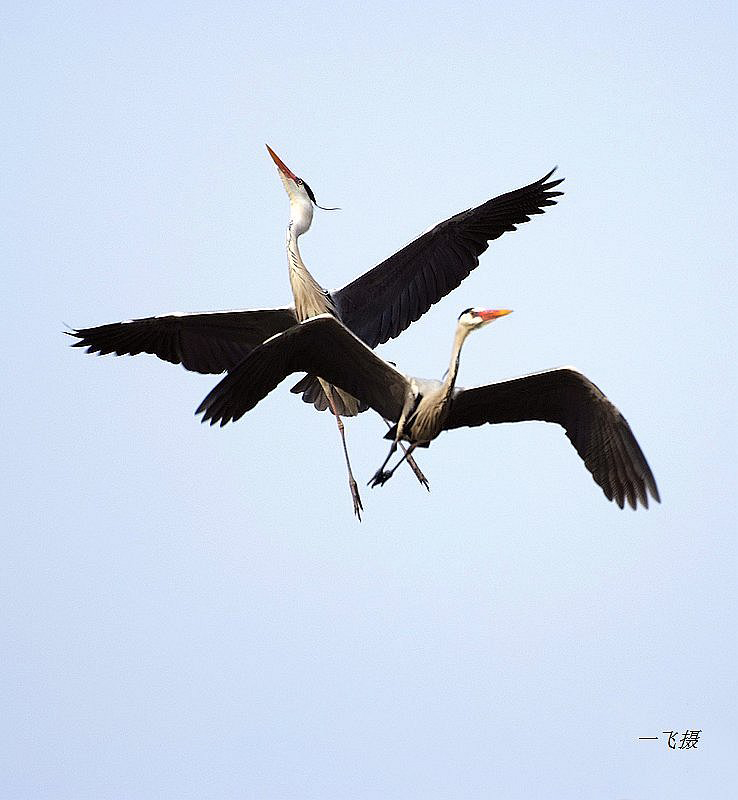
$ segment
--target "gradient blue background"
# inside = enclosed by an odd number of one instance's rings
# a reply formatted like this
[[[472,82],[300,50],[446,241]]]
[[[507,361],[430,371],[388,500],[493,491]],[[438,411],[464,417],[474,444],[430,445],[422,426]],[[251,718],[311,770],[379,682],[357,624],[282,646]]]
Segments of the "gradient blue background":
[[[318,4],[136,3],[102,11],[97,3],[8,3],[0,11],[3,123],[1,137],[5,355],[3,402],[2,664],[0,790],[1,798],[725,798],[735,796],[736,377],[735,10],[731,3],[563,4]],[[468,341],[459,380],[466,386],[571,363],[597,382],[627,415],[657,477],[664,504],[635,513],[607,503],[559,429],[538,423],[444,434],[419,460],[433,487],[428,496],[406,469],[381,491],[364,488],[365,522],[353,521],[334,421],[297,401],[285,384],[238,424],[219,431],[200,425],[192,412],[216,380],[153,359],[93,358],[69,347],[61,329],[160,313],[280,304],[290,301],[284,244],[288,202],[263,142],[310,182],[321,204],[343,206],[341,213],[319,213],[301,248],[306,262],[324,286],[340,286],[448,215],[538,178],[557,163],[568,193],[555,208],[492,245],[474,275],[381,353],[415,375],[440,376],[446,367],[457,312],[471,305],[513,308],[516,312]],[[382,421],[368,413],[346,425],[356,473],[365,482],[385,455]],[[669,730],[702,729],[698,750],[680,751],[636,738]]]

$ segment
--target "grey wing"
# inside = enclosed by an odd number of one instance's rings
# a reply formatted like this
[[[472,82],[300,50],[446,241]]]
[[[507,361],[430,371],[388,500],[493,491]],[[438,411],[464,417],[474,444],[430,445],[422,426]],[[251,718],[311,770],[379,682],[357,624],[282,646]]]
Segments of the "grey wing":
[[[648,492],[659,503],[660,498],[653,474],[625,418],[596,385],[579,372],[569,368],[559,368],[511,380],[467,390],[461,390],[454,396],[449,417],[445,425],[447,429],[485,424],[537,420],[560,424],[588,469],[609,500],[615,500],[621,509],[626,499],[634,510],[639,502],[648,508]]]
[[[88,353],[127,355],[148,353],[175,364],[182,364],[187,370],[212,374],[224,372],[234,366],[255,347],[273,335],[294,325],[297,321],[293,308],[282,308],[223,311],[196,313],[173,313],[79,329],[66,333],[79,339],[72,347],[86,347]]]
[[[306,320],[275,336],[256,348],[223,378],[201,403],[196,413],[204,413],[202,422],[209,421],[212,426],[219,422],[221,426],[237,420],[252,408],[289,375],[295,372],[308,372],[343,390],[367,404],[387,419],[396,420],[400,417],[408,388],[408,380],[389,364],[376,355],[333,316],[325,314]]]
[[[562,192],[552,190],[564,179],[547,182],[554,169],[541,179],[527,186],[496,197],[477,207],[460,213],[440,223],[374,268],[332,294],[341,319],[347,327],[372,348],[397,336],[434,304],[460,284],[478,264],[480,255],[487,249],[488,243],[529,220],[532,215],[544,213],[545,207],[553,205]]]

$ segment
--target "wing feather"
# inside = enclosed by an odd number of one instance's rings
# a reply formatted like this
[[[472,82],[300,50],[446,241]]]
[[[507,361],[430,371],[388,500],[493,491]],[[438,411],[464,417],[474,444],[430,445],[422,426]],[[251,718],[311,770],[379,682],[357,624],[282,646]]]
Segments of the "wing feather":
[[[79,329],[67,333],[80,339],[71,346],[87,348],[87,353],[126,355],[151,354],[192,371],[215,374],[223,372],[233,367],[254,348],[273,335],[294,325],[297,321],[292,308],[282,308],[226,311],[187,314],[175,313]]]
[[[532,215],[544,213],[545,208],[555,204],[562,191],[553,191],[564,179],[549,181],[553,170],[537,182],[492,199],[477,207],[462,212],[440,223],[377,266],[344,287],[331,294],[344,324],[372,348],[398,335],[435,303],[459,285],[478,264],[479,256],[488,248],[488,243],[529,220]],[[407,303],[403,290],[412,285],[416,274],[426,275],[435,271],[435,286],[428,280],[418,283],[417,305]],[[390,311],[391,325],[387,324],[387,311]]]
[[[295,372],[308,372],[341,389],[372,407],[386,419],[399,420],[409,388],[407,379],[389,364],[377,356],[332,315],[326,314],[308,319],[271,338],[256,348],[223,378],[201,403],[196,412],[204,414],[202,422],[224,425],[237,420],[264,398],[286,377]]]
[[[570,368],[559,368],[469,390],[461,390],[454,396],[446,428],[535,420],[560,424],[584,463],[609,500],[614,500],[622,509],[626,501],[634,510],[639,503],[648,508],[648,493],[659,503],[660,498],[654,477],[626,419],[597,386],[580,373]]]

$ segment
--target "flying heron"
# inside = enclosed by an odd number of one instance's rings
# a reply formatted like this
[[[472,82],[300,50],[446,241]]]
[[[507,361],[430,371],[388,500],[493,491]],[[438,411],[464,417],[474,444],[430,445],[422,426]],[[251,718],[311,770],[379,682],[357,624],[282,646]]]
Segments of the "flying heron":
[[[385,469],[401,440],[410,443],[409,454],[417,447],[427,447],[442,431],[468,426],[537,420],[560,425],[604,494],[623,508],[626,500],[634,510],[639,503],[648,508],[648,495],[661,502],[653,474],[625,418],[594,383],[571,367],[557,368],[471,389],[455,388],[462,346],[470,333],[511,312],[507,310],[485,310],[470,308],[459,314],[449,367],[443,382],[406,376],[376,354],[329,313],[311,318],[267,340],[240,363],[205,398],[195,413],[204,413],[203,420],[224,425],[242,417],[292,372],[306,371],[354,396],[395,424],[385,437],[392,440],[389,454],[369,483],[374,486],[384,484],[392,475],[403,458],[389,472]]]
[[[253,349],[272,336],[308,318],[327,313],[339,319],[371,349],[395,337],[455,287],[479,264],[479,257],[492,241],[555,204],[562,191],[553,191],[564,179],[550,180],[554,170],[530,185],[501,195],[439,223],[381,263],[340,289],[326,292],[308,270],[301,258],[297,239],[311,227],[315,196],[309,185],[290,170],[268,146],[290,200],[290,217],[287,229],[288,266],[294,306],[197,313],[177,312],[74,330],[68,334],[79,338],[74,347],[86,347],[89,353],[125,355],[149,353],[193,371],[215,374],[232,369]],[[309,373],[291,389],[321,411],[329,407],[336,417],[344,451],[355,513],[359,516],[362,508],[358,488],[351,470],[341,418],[363,411],[363,406],[343,390],[332,390],[328,383]],[[407,459],[421,482],[427,483],[411,457]]]

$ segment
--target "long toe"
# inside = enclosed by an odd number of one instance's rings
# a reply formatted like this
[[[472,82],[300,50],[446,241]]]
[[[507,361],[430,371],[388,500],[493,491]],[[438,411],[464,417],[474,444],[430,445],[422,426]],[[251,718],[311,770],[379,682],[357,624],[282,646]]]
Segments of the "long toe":
[[[429,485],[427,480],[414,458],[407,451],[405,459],[419,482],[429,490]]]
[[[363,511],[363,507],[356,482],[353,480],[349,483],[353,502],[354,512],[360,522],[361,520],[361,512]]]
[[[424,486],[429,492],[430,490],[429,483],[427,479],[415,462],[410,465],[416,477],[422,486]]]

